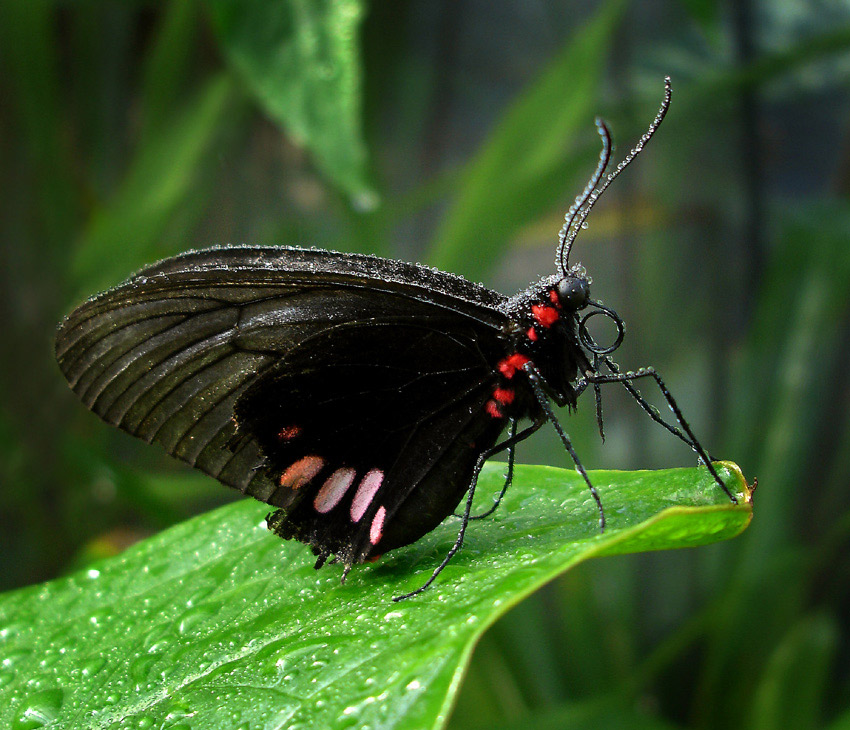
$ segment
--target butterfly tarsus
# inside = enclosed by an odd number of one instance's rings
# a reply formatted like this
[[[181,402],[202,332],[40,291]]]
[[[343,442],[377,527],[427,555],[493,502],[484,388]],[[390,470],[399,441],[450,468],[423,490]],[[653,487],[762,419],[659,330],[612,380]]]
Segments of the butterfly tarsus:
[[[487,518],[494,513],[499,506],[508,489],[512,483],[515,459],[515,445],[511,444],[508,448],[508,459],[505,477],[503,485],[499,493],[491,506],[481,514],[468,516],[470,520],[478,520]],[[517,420],[512,418],[510,427],[511,431],[511,438],[516,438]],[[455,516],[462,517],[462,515],[455,514]]]
[[[347,576],[352,568],[351,564],[346,563],[344,566],[340,581],[340,585],[344,585]]]
[[[617,382],[622,383],[640,406],[650,417],[692,448],[697,454],[700,460],[708,469],[713,478],[734,505],[739,501],[730,491],[717,472],[713,464],[714,459],[707,453],[692,431],[674,398],[667,388],[663,380],[653,367],[646,367],[622,373],[614,361],[605,356],[604,361],[612,372],[611,374],[598,373],[586,377],[584,381],[597,387],[599,384]],[[658,413],[641,395],[632,383],[634,379],[651,377],[656,383],[682,430],[667,423]]]

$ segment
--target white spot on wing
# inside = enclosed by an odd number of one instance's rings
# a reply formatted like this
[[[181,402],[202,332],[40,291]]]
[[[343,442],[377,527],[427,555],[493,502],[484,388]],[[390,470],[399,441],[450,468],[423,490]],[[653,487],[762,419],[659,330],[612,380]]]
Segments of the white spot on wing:
[[[368,507],[382,483],[384,476],[384,471],[377,469],[371,469],[364,476],[359,483],[351,505],[350,512],[351,520],[356,523],[362,518]]]
[[[323,514],[328,512],[334,508],[342,498],[353,482],[356,475],[355,469],[348,467],[335,470],[326,480],[314,498],[314,507],[318,512]]]
[[[370,527],[370,531],[369,540],[372,545],[376,545],[380,540],[382,536],[384,522],[386,514],[386,510],[384,506],[381,506],[377,511]]]

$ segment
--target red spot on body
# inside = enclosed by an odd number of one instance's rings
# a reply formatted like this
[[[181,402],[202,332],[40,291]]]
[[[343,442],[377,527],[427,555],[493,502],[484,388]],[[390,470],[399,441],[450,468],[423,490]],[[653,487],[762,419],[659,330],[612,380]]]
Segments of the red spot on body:
[[[302,431],[301,427],[297,426],[287,426],[282,428],[278,434],[277,437],[279,441],[287,441],[293,439],[299,435]]]
[[[376,545],[382,538],[384,521],[386,516],[386,510],[384,506],[382,506],[377,510],[370,527],[369,540],[372,545]]]
[[[527,331],[526,335],[528,339],[532,341],[536,341],[538,339],[538,335],[534,327],[532,325]]]
[[[515,353],[500,361],[497,365],[497,368],[502,375],[508,379],[512,378],[516,371],[522,368],[531,359],[519,353]]]
[[[496,402],[507,405],[513,402],[516,393],[511,389],[501,388],[496,388],[493,392],[493,397]]]
[[[502,418],[503,414],[500,408],[498,403],[493,400],[488,400],[485,406],[487,413],[494,418]]]
[[[556,309],[548,305],[544,305],[531,305],[532,313],[535,319],[542,327],[547,328],[551,327],[559,318],[560,316]]]
[[[554,289],[549,291],[549,298],[555,307],[561,308],[560,307],[561,304],[557,293]]]

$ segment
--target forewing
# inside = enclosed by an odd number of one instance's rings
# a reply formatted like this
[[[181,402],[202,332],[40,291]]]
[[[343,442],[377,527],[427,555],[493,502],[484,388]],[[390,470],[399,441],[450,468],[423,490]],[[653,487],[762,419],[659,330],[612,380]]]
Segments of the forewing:
[[[500,295],[453,276],[412,265],[377,258],[298,249],[236,247],[195,252],[161,262],[119,286],[84,303],[61,324],[55,345],[59,366],[77,395],[101,418],[146,441],[159,443],[171,454],[245,493],[263,495],[275,488],[261,465],[265,459],[257,439],[245,434],[234,444],[233,408],[242,394],[286,355],[311,338],[342,325],[354,323],[390,324],[428,320],[435,328],[455,326],[459,321],[488,337],[500,323]]]

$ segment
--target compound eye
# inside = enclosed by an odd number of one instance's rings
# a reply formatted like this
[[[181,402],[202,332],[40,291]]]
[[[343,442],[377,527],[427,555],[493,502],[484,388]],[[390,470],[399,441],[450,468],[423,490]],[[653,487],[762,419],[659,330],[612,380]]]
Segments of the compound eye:
[[[583,308],[587,305],[589,298],[589,286],[586,280],[581,278],[566,278],[559,281],[557,287],[557,294],[559,299],[563,306],[571,309],[578,310]]]

